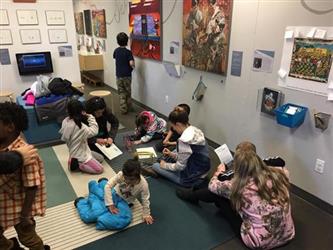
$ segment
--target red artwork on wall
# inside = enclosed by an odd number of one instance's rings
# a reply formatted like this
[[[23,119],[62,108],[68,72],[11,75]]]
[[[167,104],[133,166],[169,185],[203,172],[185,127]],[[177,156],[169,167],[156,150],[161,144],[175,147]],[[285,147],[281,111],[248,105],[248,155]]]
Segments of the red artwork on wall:
[[[143,58],[146,58],[156,60],[161,60],[161,41],[162,37],[161,30],[161,4],[160,0],[131,0],[129,6],[129,25],[131,41],[131,48],[133,55]]]

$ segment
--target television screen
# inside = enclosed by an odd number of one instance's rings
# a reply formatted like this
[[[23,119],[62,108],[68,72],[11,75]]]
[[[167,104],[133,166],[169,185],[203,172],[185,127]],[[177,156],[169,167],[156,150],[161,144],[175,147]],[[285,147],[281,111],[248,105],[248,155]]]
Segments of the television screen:
[[[17,53],[16,56],[19,72],[20,75],[38,74],[45,73],[52,73],[53,69],[51,57],[51,53],[49,52],[36,52],[32,53]]]

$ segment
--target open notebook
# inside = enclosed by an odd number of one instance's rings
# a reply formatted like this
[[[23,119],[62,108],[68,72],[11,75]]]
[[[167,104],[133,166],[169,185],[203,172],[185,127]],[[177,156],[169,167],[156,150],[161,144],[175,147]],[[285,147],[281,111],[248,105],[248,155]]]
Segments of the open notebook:
[[[108,159],[111,160],[118,156],[122,154],[122,152],[114,143],[109,147],[103,146],[97,143],[95,143],[95,144]]]

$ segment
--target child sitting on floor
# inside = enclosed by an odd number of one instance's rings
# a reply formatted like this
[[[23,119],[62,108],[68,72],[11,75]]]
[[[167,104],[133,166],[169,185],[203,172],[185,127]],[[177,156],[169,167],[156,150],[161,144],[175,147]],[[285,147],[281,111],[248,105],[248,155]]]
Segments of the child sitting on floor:
[[[39,156],[36,154],[34,159],[25,164],[23,168],[11,174],[4,175],[0,175],[0,249],[24,249],[19,246],[17,238],[8,239],[3,235],[4,231],[10,227],[14,226],[20,241],[24,246],[30,249],[50,249],[49,245],[44,245],[42,239],[36,234],[36,223],[33,216],[44,216],[46,208],[46,192],[45,173],[43,163]],[[28,118],[25,110],[20,106],[13,103],[6,102],[0,104],[0,151],[9,151],[18,149],[27,145],[19,133],[28,128]]]
[[[134,144],[137,145],[144,143],[146,143],[154,139],[162,139],[163,135],[166,130],[166,126],[167,124],[165,120],[161,118],[158,117],[154,112],[148,111],[143,111],[137,116],[136,121],[136,125],[135,138]]]
[[[118,214],[119,211],[115,203],[114,199],[118,199],[122,198],[124,200],[129,204],[133,204],[136,197],[141,201],[143,208],[143,217],[144,221],[148,224],[153,224],[153,218],[150,213],[150,202],[149,200],[150,196],[148,184],[144,177],[140,173],[140,164],[138,160],[138,155],[133,159],[127,160],[123,166],[123,169],[115,176],[109,180],[105,187],[105,204],[109,209],[112,214]]]
[[[87,114],[84,110],[83,104],[79,101],[75,99],[69,101],[67,108],[69,116],[63,120],[61,129],[59,131],[62,135],[61,140],[65,141],[69,150],[69,168],[71,171],[80,170],[87,173],[94,174],[99,174],[103,172],[103,167],[100,162],[103,162],[104,158],[101,154],[90,150],[87,139],[97,135],[98,131],[98,126],[96,121],[93,115]]]
[[[169,130],[166,134],[162,141],[158,143],[155,145],[155,149],[159,152],[162,152],[164,148],[167,148],[172,151],[173,150],[176,148],[177,140],[179,139],[181,135],[176,132],[171,126]],[[189,116],[190,114],[190,106],[184,103],[182,104],[178,104],[177,107],[184,110]]]

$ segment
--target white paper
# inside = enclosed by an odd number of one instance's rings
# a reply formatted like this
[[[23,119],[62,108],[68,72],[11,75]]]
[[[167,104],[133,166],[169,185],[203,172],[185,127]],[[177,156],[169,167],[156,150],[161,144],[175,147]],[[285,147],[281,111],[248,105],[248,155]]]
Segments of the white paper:
[[[320,39],[324,39],[326,35],[326,32],[328,31],[319,29],[318,30],[317,29],[314,37]]]
[[[292,30],[287,30],[285,33],[285,34],[284,38],[287,39],[292,39],[294,34],[294,31]]]
[[[328,85],[328,89],[333,89],[333,81],[331,81]]]
[[[333,91],[331,91],[328,93],[328,97],[327,100],[329,101],[333,101]]]
[[[312,28],[307,34],[306,37],[309,38],[313,38],[315,33],[316,33],[316,28]]]
[[[114,143],[109,147],[99,145],[101,144],[96,143],[95,144],[103,153],[109,160],[111,160],[118,156],[122,154],[122,152]]]
[[[147,159],[152,157],[152,156],[157,158],[156,152],[155,151],[153,147],[146,147],[144,148],[137,148],[136,150],[138,154],[140,160],[141,159]]]
[[[287,110],[284,112],[291,115],[294,115],[296,113],[298,108],[297,107],[289,106]]]
[[[287,73],[284,69],[280,69],[278,72],[278,74],[281,79],[285,79],[286,75],[287,77]]]
[[[219,158],[221,162],[222,163],[226,164],[226,165],[230,163],[233,159],[233,158],[229,149],[227,145],[225,144],[222,145],[214,150],[217,155]]]

